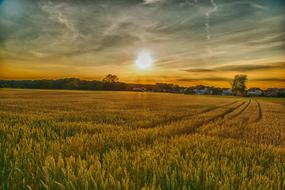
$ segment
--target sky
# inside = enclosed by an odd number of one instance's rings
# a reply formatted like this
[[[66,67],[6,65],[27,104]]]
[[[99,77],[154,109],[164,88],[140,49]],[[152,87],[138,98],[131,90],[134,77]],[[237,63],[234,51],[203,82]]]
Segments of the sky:
[[[230,87],[230,80],[237,74],[245,74],[249,77],[248,87],[256,86],[261,88],[276,87],[285,87],[285,0],[136,0],[0,0],[0,79],[55,79],[67,77],[75,77],[90,80],[100,80],[109,73],[118,75],[120,81],[132,83],[151,83],[162,82],[173,83],[185,86],[190,86],[199,84],[226,87]],[[142,52],[147,52],[154,61],[151,67],[142,70],[134,62]]]

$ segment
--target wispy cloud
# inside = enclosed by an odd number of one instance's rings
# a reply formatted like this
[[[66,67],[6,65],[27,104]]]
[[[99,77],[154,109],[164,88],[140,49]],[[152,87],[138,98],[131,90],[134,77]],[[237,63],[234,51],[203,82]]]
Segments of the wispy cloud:
[[[184,82],[192,82],[207,81],[213,81],[217,82],[224,81],[228,81],[232,80],[230,78],[222,77],[207,77],[203,78],[183,78],[177,79],[177,81]]]
[[[225,71],[244,72],[261,70],[272,69],[285,69],[285,62],[275,62],[273,63],[261,64],[255,65],[257,64],[238,65],[227,65],[223,66],[215,67],[211,69],[197,68],[191,69],[187,69],[183,71],[197,73],[214,72]]]
[[[250,79],[253,81],[257,81],[272,82],[285,82],[285,78],[259,78],[257,79]]]
[[[67,15],[69,5],[65,3],[54,3],[49,2],[45,3],[42,3],[40,7],[44,12],[48,13],[50,19],[53,20],[58,23],[63,25],[67,30],[68,28],[68,32],[65,33],[69,35],[70,35],[71,39],[69,40],[76,40],[79,36],[80,35],[73,23],[69,18]]]
[[[152,52],[155,60],[155,70],[162,75],[180,75],[192,73],[196,75],[220,72],[260,72],[264,74],[271,69],[284,69],[284,65],[273,61],[281,57],[284,61],[285,39],[284,23],[285,19],[285,12],[280,10],[285,7],[283,2],[261,0],[257,1],[239,0],[234,1],[222,0],[209,0],[205,1],[193,0],[122,0],[118,1],[86,0],[51,0],[47,1],[37,0],[6,0],[0,7],[0,59],[13,67],[12,62],[17,61],[29,61],[32,69],[35,64],[43,64],[48,61],[55,65],[66,63],[66,67],[71,67],[75,64],[82,67],[99,67],[104,66],[117,67],[127,63],[130,69],[137,53],[141,49],[147,49]],[[269,60],[273,62],[257,62],[263,59]],[[273,77],[263,76],[269,78]]]
[[[164,0],[144,0],[143,3],[143,4],[147,5],[161,3],[166,1]]]
[[[182,82],[199,82],[203,81],[220,82],[229,82],[233,80],[232,78],[222,77],[207,77],[203,78],[183,78],[177,79],[177,81]],[[250,81],[255,82],[253,81],[258,82],[285,82],[285,78],[251,78]]]

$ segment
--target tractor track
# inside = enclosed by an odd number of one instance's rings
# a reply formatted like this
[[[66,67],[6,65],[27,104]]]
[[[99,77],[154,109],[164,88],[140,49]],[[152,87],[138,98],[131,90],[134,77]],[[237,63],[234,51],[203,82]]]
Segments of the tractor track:
[[[247,125],[259,122],[262,118],[263,117],[261,105],[257,100],[258,99],[254,99],[257,108],[255,109],[258,109],[258,113],[257,118],[252,121],[249,121],[250,118],[249,117],[243,118],[243,122],[244,122],[242,126],[240,126],[239,133],[237,136],[225,137],[222,135],[218,135],[218,137],[226,139],[230,139],[241,140],[244,136],[246,129]],[[230,118],[235,118],[235,117],[240,115],[243,112],[249,107],[249,105],[254,103],[253,100],[250,99],[246,105],[246,106],[242,108],[239,112],[231,116]],[[206,135],[209,136],[217,136],[215,135]]]
[[[258,116],[254,121],[254,122],[258,122],[262,119],[263,115],[261,106],[260,102],[256,99],[255,98],[256,105],[257,103],[258,111]]]
[[[210,123],[215,121],[219,119],[224,119],[225,117],[226,116],[242,106],[243,105],[245,104],[245,101],[236,106],[228,109],[222,113],[215,116],[202,121],[199,121],[190,126],[179,131],[177,132],[180,134],[173,134],[175,135],[190,134],[197,133],[197,130],[203,126]]]
[[[208,108],[199,112],[190,114],[182,115],[178,117],[166,119],[167,120],[163,120],[156,122],[140,127],[141,128],[154,128],[160,126],[162,126],[177,122],[186,118],[191,118],[191,117],[207,113],[211,111],[215,110],[219,108],[230,106],[238,102],[239,101],[233,101],[233,102],[219,106],[215,106],[210,108]]]
[[[242,104],[243,106],[245,102],[241,102],[243,103],[239,104],[236,106],[232,108],[230,108],[225,111],[221,114],[215,116],[206,120],[201,122],[202,123],[198,123],[198,125],[194,126],[194,132],[196,132],[198,128],[202,127],[202,126],[214,121],[219,120],[217,119],[222,119],[226,116],[242,106]]]
[[[248,108],[251,103],[251,99],[249,99],[249,100],[245,106],[238,112],[228,117],[231,119],[232,119],[238,116],[242,113]]]

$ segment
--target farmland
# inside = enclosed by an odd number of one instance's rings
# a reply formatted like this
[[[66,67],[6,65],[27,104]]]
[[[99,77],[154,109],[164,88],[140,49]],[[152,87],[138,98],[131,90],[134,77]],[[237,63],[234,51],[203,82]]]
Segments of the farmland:
[[[242,189],[273,189],[280,190],[285,189],[285,119],[284,99],[250,98],[203,96],[155,93],[127,92],[109,92],[38,90],[7,90],[0,90],[0,189],[150,189]]]

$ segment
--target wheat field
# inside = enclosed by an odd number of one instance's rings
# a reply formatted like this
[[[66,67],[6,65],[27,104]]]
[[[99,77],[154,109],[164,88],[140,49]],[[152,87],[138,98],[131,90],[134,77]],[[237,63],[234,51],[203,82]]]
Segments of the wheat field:
[[[106,92],[39,90],[16,90],[6,89],[0,91],[0,189],[60,189],[64,190],[73,189],[85,190],[89,189],[160,190],[188,189],[195,190],[205,189],[230,190],[270,189],[281,190],[285,189],[285,99],[201,96],[177,94],[130,92]]]

